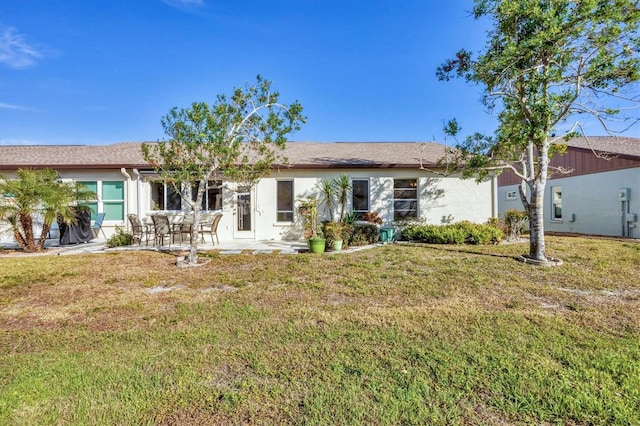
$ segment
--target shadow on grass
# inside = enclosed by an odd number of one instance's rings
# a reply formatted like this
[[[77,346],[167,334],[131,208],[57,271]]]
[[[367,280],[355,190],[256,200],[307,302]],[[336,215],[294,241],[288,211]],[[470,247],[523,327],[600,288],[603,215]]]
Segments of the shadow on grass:
[[[424,248],[439,251],[455,253],[461,253],[472,254],[482,256],[510,259],[519,262],[518,259],[521,255],[510,255],[506,254],[490,253],[472,249],[469,245],[464,246],[448,245],[427,244],[421,243],[408,243]]]

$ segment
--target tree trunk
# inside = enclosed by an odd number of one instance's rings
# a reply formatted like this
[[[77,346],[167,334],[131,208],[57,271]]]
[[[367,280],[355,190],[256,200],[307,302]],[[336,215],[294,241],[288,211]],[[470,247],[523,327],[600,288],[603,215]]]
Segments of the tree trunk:
[[[532,180],[529,186],[531,193],[529,204],[530,240],[530,247],[529,258],[540,261],[547,261],[546,253],[544,229],[544,194],[547,181],[549,158],[548,153],[550,145],[548,139],[540,144],[537,153],[537,171],[532,160],[530,169]],[[530,159],[533,160],[533,150],[529,150]]]
[[[531,197],[529,203],[529,212],[530,242],[529,257],[532,259],[542,261],[546,261],[546,255],[544,229],[544,211],[543,207],[544,193],[544,186],[540,188],[539,182],[536,182],[530,187],[531,191]]]
[[[186,193],[184,197],[191,207],[194,217],[194,219],[190,235],[190,248],[187,260],[188,264],[193,265],[197,265],[198,261],[198,237],[201,225],[202,207],[202,202],[206,189],[206,185],[210,176],[207,176],[199,182],[197,194],[195,200],[186,197]],[[190,191],[187,195],[191,195]]]
[[[19,219],[20,225],[22,228],[23,234],[22,236],[16,228],[14,231],[14,236],[16,240],[22,247],[25,252],[33,253],[40,251],[35,243],[33,232],[33,219],[29,214],[20,213],[20,217]]]
[[[22,247],[24,251],[28,252],[28,245],[23,236],[19,231],[18,228],[14,227],[13,231],[14,237],[17,243]]]
[[[197,254],[198,246],[198,239],[201,221],[201,208],[199,205],[193,209],[194,219],[190,235],[190,249],[189,254],[187,259],[189,264],[194,265],[198,264],[198,258]]]
[[[45,242],[50,229],[50,224],[44,222],[42,227],[42,231],[37,245],[38,249],[38,251],[43,251]]]

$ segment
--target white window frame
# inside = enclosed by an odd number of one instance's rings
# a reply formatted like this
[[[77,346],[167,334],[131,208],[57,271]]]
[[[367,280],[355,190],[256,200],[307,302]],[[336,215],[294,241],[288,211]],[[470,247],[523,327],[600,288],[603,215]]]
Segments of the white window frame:
[[[204,212],[208,212],[221,211],[223,208],[222,204],[224,187],[221,180],[209,180],[207,182],[202,202],[203,203],[202,210]],[[213,209],[209,204],[209,191],[212,189],[220,189],[220,208],[216,210],[215,205]],[[200,181],[195,181],[192,191],[192,197],[195,197],[195,191],[197,191]],[[217,199],[214,204],[216,204]]]
[[[370,211],[371,202],[370,187],[370,178],[353,178],[352,181],[352,187],[355,188],[354,182],[366,182],[367,187],[366,194],[366,205],[367,203],[366,209],[356,209],[356,204],[354,198],[355,195],[353,189],[352,190],[352,208],[355,213],[359,216]]]
[[[512,190],[514,191],[506,191],[505,194],[505,199],[508,200],[517,200],[518,198],[518,191],[516,190]]]
[[[413,219],[417,219],[420,213],[419,210],[419,200],[418,195],[419,179],[415,178],[394,178],[393,183],[393,194],[394,220]],[[410,215],[398,216],[396,213],[396,201],[415,201],[415,215]],[[415,198],[396,198],[396,191],[415,191]],[[396,187],[396,181],[415,181],[415,187],[411,186],[407,187]],[[414,211],[412,210],[403,210],[406,211]]]
[[[562,186],[555,186],[551,188],[551,221],[563,221],[562,210]],[[560,213],[558,216],[558,207]]]
[[[276,190],[275,192],[276,198],[275,202],[276,206],[276,223],[292,223],[295,219],[294,209],[295,203],[295,184],[293,179],[277,179],[276,182]],[[279,189],[279,184],[282,183],[290,183],[291,187],[291,210],[279,210],[279,198],[280,194]],[[292,220],[280,220],[280,214],[290,214]]]
[[[183,207],[182,198],[178,192],[175,192],[173,186],[159,179],[150,181],[151,195],[150,200],[151,204],[150,207],[150,211],[162,211],[181,212]],[[179,195],[180,209],[167,209],[169,190]],[[155,185],[162,185],[164,189],[163,192],[163,196],[162,205],[158,205],[158,208],[155,208],[154,201],[154,197]]]
[[[93,200],[85,200],[81,204],[96,205],[97,212],[92,212],[92,220],[94,220],[96,215],[100,213],[104,213],[105,211],[104,207],[105,203],[122,203],[123,218],[117,219],[107,216],[105,217],[105,221],[121,222],[125,220],[127,212],[126,199],[126,186],[125,181],[116,179],[97,179],[93,180],[87,179],[76,179],[75,182],[83,184],[96,182],[96,191],[97,198]],[[115,182],[122,183],[123,187],[123,199],[105,199],[103,196],[103,184],[106,182]]]

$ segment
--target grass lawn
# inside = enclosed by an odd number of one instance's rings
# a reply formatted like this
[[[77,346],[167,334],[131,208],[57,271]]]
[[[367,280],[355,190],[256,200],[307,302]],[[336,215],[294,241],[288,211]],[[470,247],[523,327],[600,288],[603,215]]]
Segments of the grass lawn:
[[[548,237],[549,255],[564,259],[563,267],[541,269],[512,260],[528,249],[526,244],[481,246],[390,245],[345,255],[210,255],[211,261],[203,267],[177,269],[174,256],[150,252],[125,252],[78,256],[0,257],[0,424],[38,425],[45,424],[318,424],[483,424],[640,425],[640,243],[569,237]]]

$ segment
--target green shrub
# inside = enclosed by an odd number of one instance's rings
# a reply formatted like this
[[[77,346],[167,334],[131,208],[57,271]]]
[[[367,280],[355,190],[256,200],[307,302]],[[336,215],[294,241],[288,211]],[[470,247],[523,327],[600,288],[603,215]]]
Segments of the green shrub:
[[[119,227],[115,228],[116,233],[107,240],[106,245],[109,247],[125,246],[133,244],[133,234],[123,231],[123,229]]]
[[[343,248],[347,248],[349,245],[354,231],[355,225],[352,223],[344,223],[344,225],[341,232],[341,236],[343,241]]]
[[[490,225],[475,224],[467,221],[452,224],[442,225],[410,225],[404,228],[401,233],[402,239],[410,241],[416,241],[435,244],[493,244],[497,243],[502,239],[503,235],[502,231],[497,227]]]
[[[492,217],[487,220],[486,225],[492,226],[499,229],[503,229],[504,225],[504,223],[500,218],[496,217]]]
[[[501,241],[503,237],[503,231],[498,227],[485,224],[478,224],[467,222],[461,222],[457,224],[465,234],[465,243],[472,244],[495,244]]]
[[[411,240],[437,244],[462,244],[465,240],[465,234],[463,229],[450,225],[443,225],[439,226],[435,225],[425,225],[416,227],[414,236]]]
[[[377,226],[373,224],[362,224],[358,223],[351,226],[352,231],[351,231],[349,240],[349,246],[359,246],[376,243],[379,239],[379,230]]]

